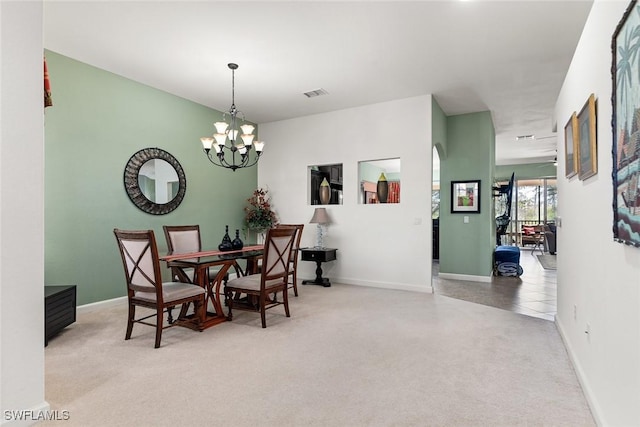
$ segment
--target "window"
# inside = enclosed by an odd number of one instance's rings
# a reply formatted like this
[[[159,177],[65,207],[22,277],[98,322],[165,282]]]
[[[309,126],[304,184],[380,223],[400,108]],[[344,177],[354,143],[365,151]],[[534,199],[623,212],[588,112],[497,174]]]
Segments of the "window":
[[[557,190],[556,179],[539,179],[535,180],[517,180],[515,187],[515,202],[516,210],[515,214],[516,218],[519,222],[534,224],[543,224],[555,221],[557,204]]]

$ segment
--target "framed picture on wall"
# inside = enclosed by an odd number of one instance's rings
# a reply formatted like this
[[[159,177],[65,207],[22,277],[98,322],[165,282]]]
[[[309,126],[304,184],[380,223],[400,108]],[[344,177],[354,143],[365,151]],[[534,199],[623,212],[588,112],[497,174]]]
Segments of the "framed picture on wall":
[[[564,128],[565,142],[565,176],[568,178],[575,176],[578,171],[578,158],[576,155],[578,142],[577,135],[577,130],[578,122],[576,113],[574,112]]]
[[[480,180],[475,180],[471,181],[451,181],[451,213],[480,213]]]
[[[577,117],[578,127],[578,148],[577,152],[578,162],[578,175],[580,180],[584,180],[597,174],[597,154],[596,131],[596,104],[595,95],[591,94]]]
[[[613,234],[616,241],[640,248],[640,124],[638,119],[640,115],[640,58],[637,54],[640,47],[640,8],[634,0],[628,6],[612,37],[612,117],[613,139],[612,149],[613,165],[612,169],[613,193]]]

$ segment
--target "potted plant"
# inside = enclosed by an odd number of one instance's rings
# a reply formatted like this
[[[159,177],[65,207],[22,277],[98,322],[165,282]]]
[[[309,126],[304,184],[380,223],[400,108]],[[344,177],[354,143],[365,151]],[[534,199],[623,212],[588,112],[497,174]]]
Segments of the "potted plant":
[[[244,223],[246,232],[250,231],[256,233],[257,239],[263,241],[258,241],[258,243],[264,243],[264,233],[278,223],[276,213],[271,208],[270,197],[267,189],[258,188],[253,193],[251,197],[247,199],[248,204],[244,207],[245,215]]]

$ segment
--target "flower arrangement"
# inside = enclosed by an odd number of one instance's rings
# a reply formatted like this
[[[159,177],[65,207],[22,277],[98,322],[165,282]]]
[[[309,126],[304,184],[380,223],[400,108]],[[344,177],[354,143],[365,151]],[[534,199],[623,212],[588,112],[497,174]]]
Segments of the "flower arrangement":
[[[253,193],[251,197],[247,199],[248,205],[244,208],[245,214],[245,219],[244,221],[246,229],[261,233],[277,224],[277,217],[274,211],[271,210],[270,198],[267,190],[258,187]]]

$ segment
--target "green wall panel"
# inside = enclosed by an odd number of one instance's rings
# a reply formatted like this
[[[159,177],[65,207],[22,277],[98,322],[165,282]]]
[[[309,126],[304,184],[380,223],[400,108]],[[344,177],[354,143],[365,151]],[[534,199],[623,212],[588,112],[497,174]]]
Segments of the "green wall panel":
[[[446,158],[441,159],[441,206],[440,213],[440,272],[474,276],[490,276],[495,240],[495,233],[493,205],[491,194],[495,161],[495,134],[490,112],[481,112],[447,117],[446,146]],[[463,181],[466,180],[481,180],[480,214],[452,214],[450,210],[450,193],[451,181]],[[469,217],[469,223],[462,222],[465,216]]]
[[[432,143],[438,150],[440,158],[446,157],[447,149],[447,117],[439,105],[434,97],[432,97]]]
[[[199,138],[213,133],[213,122],[221,118],[221,113],[203,106],[52,52],[47,51],[46,55],[52,86],[54,106],[45,110],[45,284],[74,284],[78,286],[78,304],[85,304],[126,295],[123,269],[113,232],[113,228],[154,230],[161,255],[167,251],[162,228],[164,224],[200,224],[204,249],[216,248],[224,234],[224,226],[228,224],[231,231],[242,228],[243,207],[257,184],[257,168],[242,169],[235,172],[214,166],[205,158]],[[139,149],[156,146],[171,153],[181,164],[186,174],[187,188],[184,200],[176,210],[166,215],[154,216],[141,211],[131,203],[124,189],[123,174],[128,159]],[[168,270],[164,270],[165,280],[169,280]]]

